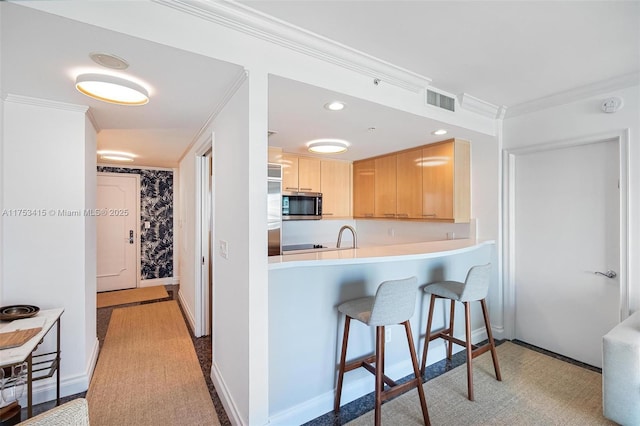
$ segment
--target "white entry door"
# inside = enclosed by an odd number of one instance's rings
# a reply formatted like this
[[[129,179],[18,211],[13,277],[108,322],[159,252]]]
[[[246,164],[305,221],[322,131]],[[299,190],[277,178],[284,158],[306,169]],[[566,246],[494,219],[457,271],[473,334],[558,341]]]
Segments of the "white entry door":
[[[139,204],[139,175],[109,173],[98,173],[97,199],[96,203],[97,211],[96,223],[97,229],[97,292],[134,288],[138,286],[140,261],[139,222],[138,208]]]
[[[515,162],[514,212],[515,228],[515,316],[516,338],[529,343],[597,367],[602,366],[601,349],[602,336],[618,323],[620,314],[620,277],[606,277],[595,272],[619,271],[620,259],[620,233],[619,150],[618,141],[610,140],[588,144],[517,155]]]

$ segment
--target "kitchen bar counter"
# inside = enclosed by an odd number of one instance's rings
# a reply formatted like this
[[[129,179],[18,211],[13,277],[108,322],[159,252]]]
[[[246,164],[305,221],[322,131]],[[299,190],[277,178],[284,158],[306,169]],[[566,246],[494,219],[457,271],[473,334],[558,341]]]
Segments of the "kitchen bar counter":
[[[494,266],[492,284],[497,285],[497,256],[494,242],[469,239],[439,241],[333,250],[321,249],[315,251],[269,257],[268,309],[269,373],[269,421],[271,425],[302,424],[332,410],[344,316],[338,313],[337,306],[345,301],[374,294],[380,283],[386,280],[407,278],[413,276],[417,277],[415,314],[411,319],[412,333],[419,355],[424,344],[424,333],[429,302],[422,289],[427,283],[444,280],[464,280],[470,266],[492,262]],[[407,355],[406,338],[400,326],[392,326],[386,332],[385,373],[395,380],[413,372]],[[342,396],[343,405],[373,391],[373,376],[359,368],[346,374]],[[354,321],[350,337],[348,359],[372,354],[374,333],[367,327]],[[433,330],[445,327],[449,308],[443,301],[436,301]],[[481,312],[474,307],[472,315],[473,341],[477,342],[485,338]],[[443,344],[438,339],[430,345],[427,363],[431,364],[444,358],[446,354]]]
[[[288,268],[294,268],[308,266],[323,266],[391,262],[396,262],[400,260],[415,260],[432,258],[463,253],[474,250],[483,245],[492,245],[496,243],[492,240],[482,241],[477,241],[473,239],[456,239],[405,244],[375,246],[358,248],[324,249],[312,250],[302,253],[295,253],[269,257],[269,270]]]

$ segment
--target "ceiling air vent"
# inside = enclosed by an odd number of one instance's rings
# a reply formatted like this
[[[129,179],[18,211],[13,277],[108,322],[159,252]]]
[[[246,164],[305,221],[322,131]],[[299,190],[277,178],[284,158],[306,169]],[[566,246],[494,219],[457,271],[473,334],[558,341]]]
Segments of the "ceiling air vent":
[[[439,93],[431,90],[427,90],[427,104],[431,105],[448,110],[454,112],[455,110],[455,99],[451,97],[446,96]]]

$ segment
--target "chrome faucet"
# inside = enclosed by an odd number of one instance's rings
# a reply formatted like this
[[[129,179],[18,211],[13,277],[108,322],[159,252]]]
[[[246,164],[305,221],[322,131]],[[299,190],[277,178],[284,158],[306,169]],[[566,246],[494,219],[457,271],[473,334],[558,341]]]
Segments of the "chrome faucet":
[[[338,236],[337,244],[336,248],[340,248],[341,244],[342,234],[345,229],[349,229],[351,231],[353,238],[353,248],[357,248],[357,235],[356,231],[353,227],[348,225],[345,225],[340,228]]]

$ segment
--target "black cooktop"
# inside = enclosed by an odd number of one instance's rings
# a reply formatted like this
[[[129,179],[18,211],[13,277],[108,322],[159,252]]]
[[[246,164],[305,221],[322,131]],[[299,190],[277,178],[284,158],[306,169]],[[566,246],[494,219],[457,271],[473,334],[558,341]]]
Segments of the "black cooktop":
[[[305,250],[316,249],[325,248],[327,247],[320,245],[322,244],[297,244],[295,245],[286,245],[282,247],[283,252],[284,251]]]

